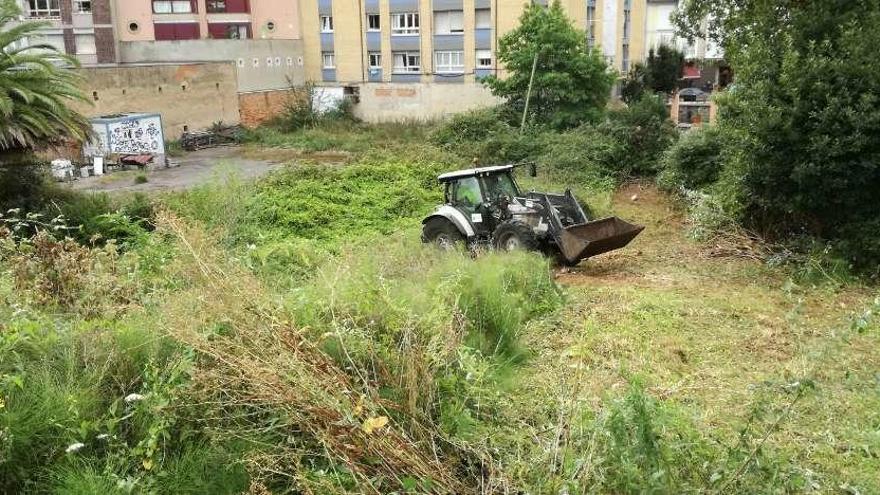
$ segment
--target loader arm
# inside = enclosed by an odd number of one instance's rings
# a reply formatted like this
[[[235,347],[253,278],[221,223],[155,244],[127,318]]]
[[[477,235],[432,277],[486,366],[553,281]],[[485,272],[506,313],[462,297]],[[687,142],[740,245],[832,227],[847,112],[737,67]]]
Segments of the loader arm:
[[[615,216],[593,221],[589,221],[580,206],[567,190],[565,195],[551,195],[540,193],[531,193],[530,197],[542,203],[550,228],[550,234],[566,261],[571,264],[575,264],[584,259],[625,247],[643,230],[644,226],[631,224]],[[569,208],[570,215],[573,202],[574,210],[579,213],[578,218],[582,222],[565,225],[560,218],[557,210],[560,206]],[[563,201],[567,204],[561,205]]]

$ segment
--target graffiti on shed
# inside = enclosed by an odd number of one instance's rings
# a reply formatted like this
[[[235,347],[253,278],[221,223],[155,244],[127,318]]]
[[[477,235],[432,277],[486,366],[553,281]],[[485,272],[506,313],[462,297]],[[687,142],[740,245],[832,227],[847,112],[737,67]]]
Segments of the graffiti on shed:
[[[86,157],[107,156],[111,154],[128,155],[153,155],[160,162],[164,160],[165,148],[162,120],[160,114],[135,113],[131,114],[116,114],[91,119],[91,123],[94,130],[94,138],[84,147],[83,152]]]
[[[108,124],[110,148],[116,153],[137,154],[164,154],[164,146],[162,142],[162,136],[161,125],[159,117],[136,118]]]

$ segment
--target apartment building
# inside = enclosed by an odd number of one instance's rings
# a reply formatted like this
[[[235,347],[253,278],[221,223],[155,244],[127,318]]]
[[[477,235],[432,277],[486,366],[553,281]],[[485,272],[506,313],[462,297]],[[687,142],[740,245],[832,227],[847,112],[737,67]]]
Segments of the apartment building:
[[[121,42],[143,41],[172,41],[214,39],[246,40],[251,39],[299,39],[299,20],[296,0],[114,0],[116,8],[116,27]]]
[[[84,65],[111,64],[116,61],[116,47],[114,34],[110,0],[18,0],[22,13],[20,22],[39,21],[47,22],[48,26],[41,30],[38,35],[25,41],[31,44],[49,44],[62,52],[74,56]]]
[[[497,62],[496,53],[499,38],[516,27],[528,1],[524,0],[302,0],[300,8],[306,79],[327,87],[343,88],[348,94],[357,93],[357,115],[368,120],[385,120],[407,118],[434,118],[450,113],[493,104],[498,101],[478,81],[489,74],[505,77],[504,67]],[[601,50],[611,65],[620,72],[626,72],[632,63],[644,57],[646,0],[562,0],[562,6],[575,25],[586,32],[586,42]],[[548,0],[534,0],[538,4],[547,5]]]
[[[645,46],[646,51],[661,45],[674,46],[681,50],[687,60],[723,60],[723,53],[717,43],[704,39],[697,39],[691,42],[677,36],[675,27],[672,22],[671,17],[678,5],[678,0],[648,0],[645,30],[646,41]]]
[[[527,3],[520,0],[305,0],[300,8],[306,58],[306,77],[317,82],[349,84],[367,82],[454,83],[471,83],[488,74],[503,74],[503,68],[496,63],[495,54],[498,38],[514,28]],[[614,68],[625,72],[633,61],[642,59],[644,52],[646,0],[563,0],[562,4],[576,26],[586,31],[589,43],[601,49]],[[546,5],[546,0],[536,2]]]

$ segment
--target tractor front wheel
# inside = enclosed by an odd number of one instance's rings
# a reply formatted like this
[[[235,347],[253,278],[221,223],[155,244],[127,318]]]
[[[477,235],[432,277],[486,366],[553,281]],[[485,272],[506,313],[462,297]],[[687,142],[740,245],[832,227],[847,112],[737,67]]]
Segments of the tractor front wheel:
[[[430,218],[425,223],[423,227],[422,240],[425,243],[430,243],[442,249],[451,249],[457,245],[464,243],[465,239],[464,235],[459,231],[457,227],[448,220],[444,218]]]
[[[492,237],[494,246],[497,250],[504,251],[512,251],[523,250],[534,251],[539,249],[540,245],[539,241],[537,237],[530,226],[524,223],[516,221],[508,221],[500,224],[494,231]]]

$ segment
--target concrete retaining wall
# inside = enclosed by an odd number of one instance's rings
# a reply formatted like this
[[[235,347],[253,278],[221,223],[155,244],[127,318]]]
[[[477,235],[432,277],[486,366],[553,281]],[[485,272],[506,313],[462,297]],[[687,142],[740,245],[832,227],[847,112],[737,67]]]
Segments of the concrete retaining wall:
[[[95,117],[121,113],[156,113],[161,114],[166,141],[178,139],[185,129],[194,131],[210,127],[214,122],[221,121],[227,124],[239,124],[239,106],[235,66],[231,63],[204,63],[200,64],[173,64],[146,66],[93,67],[80,69],[84,79],[84,92],[90,98],[92,105],[78,104],[77,109],[87,116]]]

